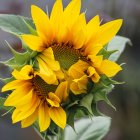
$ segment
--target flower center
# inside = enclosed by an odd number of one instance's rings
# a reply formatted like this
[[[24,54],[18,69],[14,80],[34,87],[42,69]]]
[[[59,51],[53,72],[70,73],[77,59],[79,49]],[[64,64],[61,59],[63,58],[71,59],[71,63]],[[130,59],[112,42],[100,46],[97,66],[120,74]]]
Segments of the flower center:
[[[42,78],[37,75],[32,79],[32,81],[34,88],[35,91],[38,96],[42,99],[42,98],[46,98],[49,92],[55,92],[55,91],[57,87],[56,85],[50,85],[45,82]]]
[[[75,49],[72,47],[74,46],[69,43],[62,43],[60,44],[54,44],[51,46],[53,51],[54,55],[56,61],[59,61],[60,65],[63,69],[67,70],[80,59],[82,60],[86,60],[86,57],[82,55],[82,54],[81,50],[77,49]]]

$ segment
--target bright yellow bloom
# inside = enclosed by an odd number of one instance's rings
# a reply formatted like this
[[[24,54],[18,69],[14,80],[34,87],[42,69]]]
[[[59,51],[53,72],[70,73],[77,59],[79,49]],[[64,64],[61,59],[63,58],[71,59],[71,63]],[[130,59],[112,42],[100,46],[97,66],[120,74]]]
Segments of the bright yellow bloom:
[[[52,119],[59,127],[64,128],[66,125],[66,114],[62,107],[61,108],[61,103],[66,101],[68,96],[67,90],[67,82],[61,82],[58,86],[47,83],[40,77],[40,73],[37,72],[33,70],[33,68],[29,65],[25,65],[20,71],[14,70],[12,74],[16,80],[13,81],[5,85],[2,89],[3,92],[9,90],[13,90],[13,92],[9,95],[4,104],[6,106],[14,106],[15,108],[14,113],[13,111],[12,117],[13,123],[15,123],[21,121],[22,127],[26,127],[31,125],[38,119],[39,123],[40,131],[44,131],[49,127],[51,120]]]
[[[112,21],[102,25],[100,25],[101,22],[98,15],[93,18],[87,23],[85,17],[85,13],[80,13],[81,5],[81,0],[72,0],[68,6],[63,10],[62,0],[56,0],[51,13],[50,16],[44,12],[38,7],[34,5],[31,6],[31,12],[32,18],[36,27],[37,35],[22,35],[22,38],[27,45],[33,50],[39,52],[36,58],[39,64],[39,68],[41,73],[44,71],[47,75],[60,80],[64,79],[65,75],[64,71],[66,71],[71,78],[70,83],[70,88],[74,94],[78,94],[85,93],[88,80],[90,77],[94,83],[98,82],[100,78],[100,75],[104,74],[108,77],[112,77],[118,73],[122,69],[119,65],[109,60],[104,60],[103,56],[98,54],[103,47],[114,37],[120,28],[122,24],[122,20],[120,19]],[[79,70],[81,71],[83,65],[86,65],[82,74],[78,74]],[[79,65],[79,61],[84,64]],[[74,68],[76,70],[70,70]]]

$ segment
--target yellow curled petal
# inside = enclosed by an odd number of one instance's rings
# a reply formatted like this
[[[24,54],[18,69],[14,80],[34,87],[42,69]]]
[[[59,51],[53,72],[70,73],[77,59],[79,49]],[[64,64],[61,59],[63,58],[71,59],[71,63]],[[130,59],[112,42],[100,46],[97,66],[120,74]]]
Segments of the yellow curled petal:
[[[81,77],[85,74],[84,71],[87,70],[87,69],[89,65],[89,64],[81,60],[78,61],[78,62],[73,65],[69,68],[68,73],[72,78],[77,79]]]
[[[53,101],[47,98],[48,99],[46,99],[50,106],[53,107],[59,107],[60,105],[57,101]]]
[[[55,73],[50,69],[46,63],[47,62],[45,62],[39,57],[36,58],[39,64],[39,72],[36,72],[36,74],[40,76],[46,83],[51,84],[57,83],[55,82],[57,81]]]
[[[59,107],[60,105],[60,101],[59,97],[55,94],[51,92],[50,93],[49,91],[48,96],[46,99],[51,106],[54,107]]]
[[[122,70],[122,68],[117,64],[116,63],[109,60],[103,60],[101,65],[98,69],[98,70],[101,74],[105,74],[106,76],[111,77],[115,76],[118,72]]]
[[[88,77],[90,77],[94,83],[95,83],[99,82],[100,78],[99,74],[97,73],[94,67],[89,67],[87,71],[88,75]]]
[[[62,107],[57,107],[59,108],[53,107],[51,107],[49,111],[49,114],[51,118],[57,125],[63,129],[65,128],[66,124],[66,114]]]
[[[26,65],[19,71],[18,71],[15,69],[12,73],[12,74],[16,79],[21,80],[28,80],[33,78],[33,75],[34,71],[32,67],[33,66],[27,65]]]
[[[82,76],[82,77],[78,79],[74,79],[72,83],[70,85],[70,90],[76,95],[84,93],[88,92],[87,91],[87,87],[88,79],[86,75]]]

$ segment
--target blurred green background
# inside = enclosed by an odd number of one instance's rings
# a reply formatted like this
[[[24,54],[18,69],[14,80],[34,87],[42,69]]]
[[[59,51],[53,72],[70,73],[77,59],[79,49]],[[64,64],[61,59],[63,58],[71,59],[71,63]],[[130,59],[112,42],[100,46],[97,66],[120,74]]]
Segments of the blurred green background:
[[[117,111],[113,110],[104,103],[102,102],[99,103],[99,109],[107,115],[112,117],[112,122],[111,129],[107,136],[103,140],[140,140],[140,84],[139,86],[140,75],[140,26],[139,28],[140,22],[140,0],[82,0],[82,11],[86,10],[87,22],[94,16],[98,14],[101,18],[105,22],[118,18],[122,18],[124,21],[123,26],[118,34],[130,38],[132,42],[133,46],[128,46],[123,54],[119,60],[119,63],[127,63],[123,66],[123,70],[115,79],[122,81],[127,82],[123,85],[116,86],[115,90],[109,95],[112,102],[116,107]],[[47,5],[50,11],[55,0],[0,0],[0,13],[12,14],[16,14],[25,16],[30,17],[30,5],[35,4],[39,6],[45,10]],[[0,118],[0,140],[40,140],[36,133],[31,129],[33,128],[21,129],[19,124],[15,125],[12,125],[10,115],[5,116]],[[6,40],[11,44],[13,48],[20,50],[21,46],[21,42],[15,37],[11,35],[0,30],[0,60],[6,60],[12,56],[9,50],[3,45],[3,41]],[[2,65],[0,65],[0,77],[9,77],[9,69]],[[64,5],[66,5],[71,0],[64,0]],[[2,87],[2,82],[0,84]],[[3,113],[2,111],[0,115]]]

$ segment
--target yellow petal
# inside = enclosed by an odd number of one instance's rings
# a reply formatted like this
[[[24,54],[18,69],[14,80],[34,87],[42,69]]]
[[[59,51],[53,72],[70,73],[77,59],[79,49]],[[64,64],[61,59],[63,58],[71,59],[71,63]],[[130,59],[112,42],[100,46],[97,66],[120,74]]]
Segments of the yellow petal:
[[[13,103],[14,104],[13,106],[16,106],[16,108],[20,108],[21,109],[21,108],[24,108],[26,104],[27,105],[28,103],[32,102],[32,97],[33,97],[33,90],[30,91],[27,91],[27,92],[25,91],[24,92],[26,92],[26,95],[25,96],[22,96],[20,98],[15,98],[13,101],[15,102]],[[23,91],[20,91],[20,92],[23,92]],[[25,89],[22,89],[25,90]],[[30,92],[28,93],[28,92]]]
[[[23,112],[27,112],[27,114],[31,112],[28,111],[32,110],[31,111],[37,110],[36,109],[39,105],[41,101],[36,92],[34,90],[32,96],[32,97],[30,101],[23,105],[24,106],[20,105],[18,105],[20,106],[16,105],[16,108],[21,110]],[[31,110],[31,108],[32,108],[32,109]]]
[[[16,108],[12,115],[12,119],[13,123],[15,123],[19,121],[23,120],[28,117],[32,114],[34,113],[34,112],[37,108],[40,103],[40,102],[39,98],[35,95],[34,94],[32,101],[33,102],[31,102],[22,108],[22,111],[21,108],[17,109]]]
[[[47,48],[45,51],[44,50],[42,54],[37,57],[40,57],[48,66],[48,67],[54,71],[56,71],[60,70],[60,66],[58,61],[55,61],[55,60],[52,48],[51,47]]]
[[[64,79],[64,74],[60,69],[59,71],[55,71],[55,72],[57,79],[62,80]]]
[[[96,56],[103,47],[101,44],[96,44],[95,46],[93,42],[92,44],[91,44],[87,46],[86,47],[84,51],[85,55],[88,56],[86,55],[91,55]]]
[[[76,95],[84,93],[88,92],[87,91],[87,86],[88,80],[86,75],[82,76],[82,77],[78,79],[74,79],[72,83],[70,85],[70,90]]]
[[[87,44],[89,40],[90,42],[90,38],[91,39],[95,38],[95,34],[96,36],[98,29],[99,31],[100,19],[98,15],[96,16],[89,21],[86,27],[87,36],[86,41]]]
[[[65,82],[61,82],[57,88],[55,92],[55,93],[59,98],[61,102],[65,102],[67,100],[68,96],[68,83],[66,80]]]
[[[50,47],[46,49],[41,53],[49,59],[54,60],[55,60],[52,48]]]
[[[98,33],[96,43],[98,43],[104,45],[108,43],[117,33],[122,25],[122,20],[120,19],[116,20],[115,20],[107,23],[101,26]]]
[[[74,23],[78,17],[80,13],[81,5],[81,0],[72,0],[65,9],[64,12],[64,18],[65,24],[68,25],[66,26],[70,28]]]
[[[16,79],[21,80],[25,80],[32,79],[33,78],[33,74],[34,72],[32,66],[28,65],[26,65],[19,71],[18,71],[15,69],[12,73],[12,74]]]
[[[51,92],[48,93],[48,98],[54,101],[58,101],[56,102],[60,103],[60,101],[59,97],[55,94]]]
[[[23,35],[21,36],[24,42],[28,45],[30,49],[36,51],[40,52],[44,50],[46,46],[45,45],[40,37],[32,35]]]
[[[75,34],[74,33],[73,41],[74,47],[75,49],[79,49],[83,47],[85,40],[85,35],[83,30],[80,30],[80,31]]]
[[[50,123],[49,109],[47,105],[48,104],[43,103],[41,105],[40,103],[39,110],[39,125],[41,133],[43,131],[44,131],[49,127]]]
[[[21,121],[21,124],[22,128],[28,127],[29,126],[33,124],[36,120],[38,116],[38,111],[37,109],[34,113],[25,119]]]
[[[72,34],[77,34],[79,31],[83,30],[84,35],[86,31],[85,32],[86,26],[86,22],[85,13],[83,13],[79,15],[77,19],[74,23],[71,29]],[[75,37],[76,35],[73,36]]]
[[[49,68],[47,64],[42,58],[38,57],[36,58],[39,64],[39,69],[42,74],[49,76],[53,75],[53,71]]]
[[[63,129],[65,128],[66,124],[66,114],[64,110],[62,109],[64,108],[58,107],[60,108],[52,107],[51,107],[49,111],[50,116],[53,121],[60,127]]]
[[[55,73],[51,70],[45,62],[39,57],[36,58],[39,64],[39,72],[35,73],[38,75],[47,83],[49,84],[53,84],[57,81]]]
[[[85,74],[84,71],[88,68],[89,64],[81,60],[79,60],[79,61],[70,67],[68,72],[70,76],[71,76],[75,79],[77,79],[81,77]]]
[[[57,35],[59,31],[60,24],[62,23],[63,13],[63,9],[62,0],[56,0],[56,1],[53,7],[50,18],[50,21],[53,26],[55,34]]]
[[[7,84],[2,88],[2,92],[15,89],[21,86],[25,83],[25,80],[15,80],[11,82],[10,82]]]
[[[122,69],[119,65],[114,62],[107,60],[103,60],[101,65],[98,69],[98,70],[101,74],[105,74],[106,76],[111,77],[115,76],[121,69],[122,71]]]
[[[14,106],[18,104],[18,105],[22,104],[26,104],[27,103],[31,100],[32,96],[32,92],[30,91],[31,89],[31,87],[28,87],[27,83],[25,86],[25,84],[19,87],[19,88],[15,90],[9,95],[4,104],[6,106]]]
[[[44,11],[38,7],[34,5],[31,6],[31,11],[32,17],[36,27],[38,34],[43,40],[44,43],[48,43],[52,41],[53,37],[53,32],[52,27],[51,25],[48,17]]]
[[[48,66],[51,70],[56,71],[60,70],[60,67],[59,62],[54,60],[50,59],[43,55],[39,55],[39,56],[43,61],[44,59],[44,61]]]

